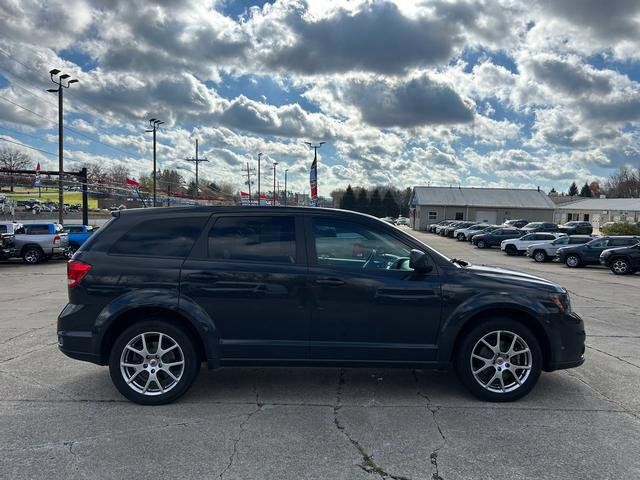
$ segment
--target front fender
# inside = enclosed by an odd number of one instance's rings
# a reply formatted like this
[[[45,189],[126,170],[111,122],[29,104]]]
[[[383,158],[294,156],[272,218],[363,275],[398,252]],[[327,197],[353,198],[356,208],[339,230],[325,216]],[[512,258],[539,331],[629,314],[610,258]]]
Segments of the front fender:
[[[216,328],[213,321],[201,307],[190,299],[182,297],[175,290],[149,289],[129,291],[116,298],[101,310],[97,317],[93,328],[94,352],[99,355],[107,332],[116,320],[126,313],[137,309],[156,308],[174,312],[187,320],[197,332],[204,346],[208,364],[210,368],[216,367],[218,363],[218,348],[219,342]]]
[[[512,292],[490,292],[488,293],[481,293],[471,297],[459,305],[444,319],[441,330],[438,354],[438,360],[442,365],[449,363],[453,349],[459,334],[470,322],[474,322],[485,313],[493,311],[503,311],[520,312],[528,317],[535,319],[544,330],[547,335],[550,328],[549,321],[539,320],[544,317],[548,309],[537,300],[526,295]]]

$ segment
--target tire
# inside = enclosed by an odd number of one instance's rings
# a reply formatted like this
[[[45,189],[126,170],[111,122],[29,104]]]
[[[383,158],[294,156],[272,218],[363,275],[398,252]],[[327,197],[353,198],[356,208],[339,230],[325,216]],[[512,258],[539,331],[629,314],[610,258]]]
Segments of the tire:
[[[532,258],[537,262],[542,263],[547,261],[548,257],[545,251],[543,250],[535,250],[532,255]]]
[[[581,261],[579,256],[574,254],[569,254],[565,259],[565,263],[567,267],[572,268],[576,268],[580,266],[581,266]]]
[[[26,247],[22,255],[23,261],[28,264],[34,265],[41,262],[44,258],[44,254],[42,250],[38,247]]]
[[[109,365],[111,380],[122,395],[133,402],[144,405],[161,405],[175,401],[187,391],[194,381],[200,369],[200,362],[194,341],[186,331],[164,320],[149,320],[135,323],[123,332],[115,341],[110,352]],[[162,347],[167,352],[158,354],[157,345],[162,334]],[[144,356],[134,350],[146,352]],[[127,364],[121,367],[121,361]],[[144,336],[145,344],[141,344]]]
[[[479,240],[476,245],[478,247],[476,248],[482,249],[486,248],[486,242],[483,240]]]
[[[540,346],[537,339],[525,325],[509,317],[498,317],[487,321],[483,321],[466,334],[459,344],[459,348],[455,355],[455,366],[457,375],[465,387],[479,399],[494,402],[506,402],[518,400],[530,392],[538,381],[542,368],[543,359]],[[500,355],[481,340],[485,339],[491,346],[496,347],[498,331],[500,335]],[[514,338],[517,338],[513,350],[520,352],[513,356],[511,348]],[[481,360],[471,354],[487,359],[488,361]],[[517,364],[527,368],[514,368]]]
[[[460,241],[464,241],[465,239],[465,238],[464,234],[460,233],[457,236],[457,240]]]
[[[623,258],[614,258],[610,263],[610,269],[614,274],[619,275],[624,275],[632,273],[630,263],[627,259]]]
[[[70,245],[65,251],[65,257],[70,260],[78,249],[78,247],[74,245]]]
[[[518,250],[517,249],[514,245],[510,244],[506,246],[505,249],[506,254],[510,256],[514,256],[518,254]]]

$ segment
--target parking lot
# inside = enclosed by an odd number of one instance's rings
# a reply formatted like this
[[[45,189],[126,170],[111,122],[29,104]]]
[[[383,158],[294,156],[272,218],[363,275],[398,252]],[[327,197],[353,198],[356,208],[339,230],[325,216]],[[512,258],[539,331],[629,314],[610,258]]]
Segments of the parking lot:
[[[509,257],[496,250],[478,250],[467,243],[416,232],[418,238],[450,257],[526,271],[558,282],[570,290],[574,310],[585,318],[587,337],[586,363],[581,368],[544,374],[530,396],[511,404],[481,403],[460,386],[452,372],[397,369],[339,369],[239,368],[210,371],[203,369],[193,388],[180,402],[160,407],[143,407],[124,400],[113,387],[106,368],[67,359],[56,347],[56,317],[66,302],[65,263],[59,260],[29,267],[17,261],[0,264],[0,478],[86,478],[355,479],[411,479],[640,478],[640,294],[640,274],[619,277],[602,267],[571,269],[555,263],[536,263],[525,257]]]

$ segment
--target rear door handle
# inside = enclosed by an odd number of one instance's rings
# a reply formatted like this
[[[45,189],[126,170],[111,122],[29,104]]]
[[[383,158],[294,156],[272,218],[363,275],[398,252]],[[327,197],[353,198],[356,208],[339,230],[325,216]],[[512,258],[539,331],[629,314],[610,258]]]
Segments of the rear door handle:
[[[345,284],[345,281],[342,280],[338,278],[330,277],[321,277],[316,279],[316,284],[320,285],[333,286],[341,286]]]
[[[206,281],[211,281],[216,280],[218,279],[218,275],[210,272],[201,272],[197,273],[192,273],[187,275],[187,280]]]

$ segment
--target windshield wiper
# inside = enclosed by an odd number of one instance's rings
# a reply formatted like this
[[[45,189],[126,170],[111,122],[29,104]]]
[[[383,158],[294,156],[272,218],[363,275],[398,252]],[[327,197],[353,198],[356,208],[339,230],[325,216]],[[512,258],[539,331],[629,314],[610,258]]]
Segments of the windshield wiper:
[[[464,260],[453,258],[454,259],[450,259],[451,263],[457,264],[463,267],[465,267],[469,265],[469,262],[464,261]]]

